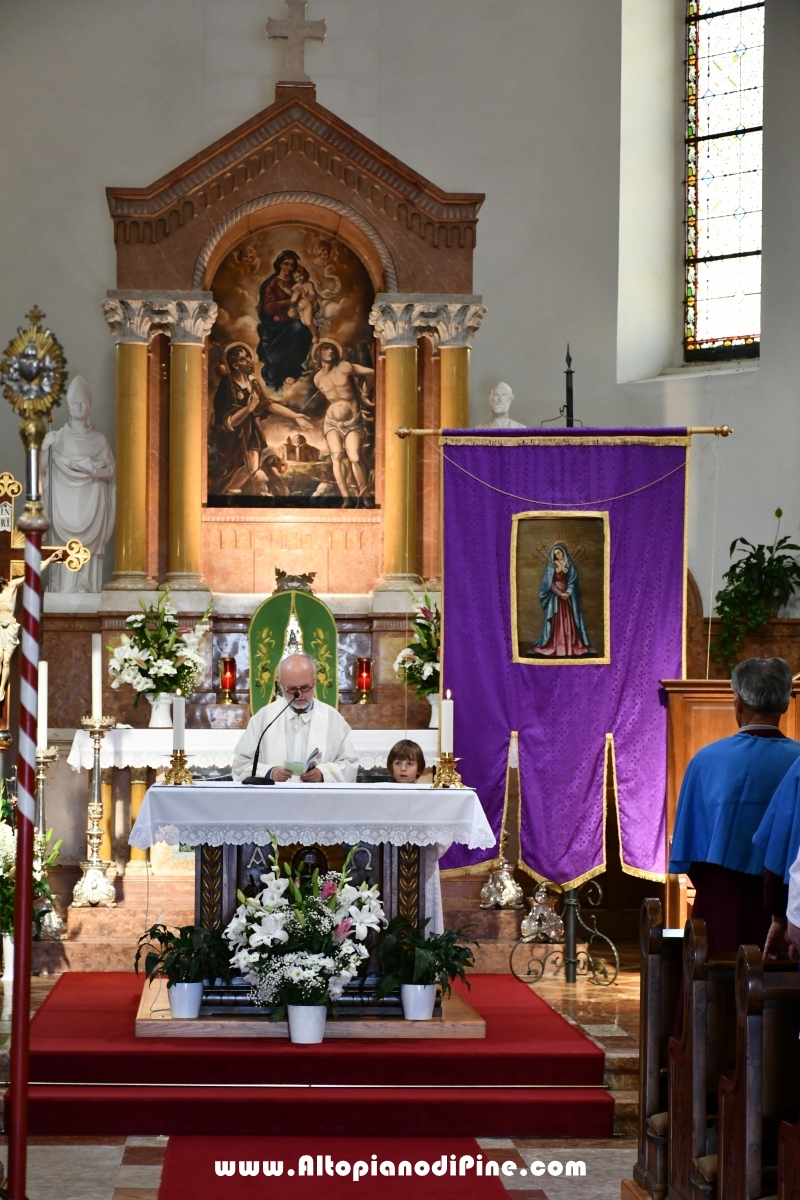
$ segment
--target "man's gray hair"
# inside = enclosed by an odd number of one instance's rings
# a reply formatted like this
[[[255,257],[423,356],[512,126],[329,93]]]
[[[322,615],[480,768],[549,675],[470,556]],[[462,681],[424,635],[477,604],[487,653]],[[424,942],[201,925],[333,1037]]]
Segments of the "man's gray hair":
[[[792,673],[788,663],[780,657],[772,658],[753,658],[742,661],[733,669],[731,680],[732,689],[752,712],[764,714],[779,714],[784,712],[788,706],[792,687]]]
[[[290,660],[299,659],[305,660],[310,666],[313,672],[315,679],[317,674],[317,663],[315,658],[303,652],[297,652],[284,656],[280,661],[277,670],[277,678],[280,679],[283,666]]]

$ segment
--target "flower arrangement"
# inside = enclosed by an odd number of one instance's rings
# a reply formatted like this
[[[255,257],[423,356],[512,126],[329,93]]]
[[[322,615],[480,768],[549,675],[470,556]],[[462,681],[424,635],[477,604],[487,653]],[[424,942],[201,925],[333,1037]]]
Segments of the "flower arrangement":
[[[14,933],[14,905],[17,841],[16,830],[11,823],[15,809],[14,802],[3,794],[0,804],[0,933]],[[53,895],[47,877],[47,870],[56,864],[62,842],[61,838],[51,847],[52,831],[48,829],[43,846],[39,837],[35,838],[33,864],[34,938],[41,938],[43,930],[50,933],[48,915],[55,912]]]
[[[122,634],[119,646],[112,648],[108,671],[112,677],[111,687],[117,689],[123,684],[128,684],[136,691],[135,707],[141,694],[155,695],[167,693],[178,693],[186,696],[193,693],[202,664],[198,646],[209,628],[210,605],[194,628],[180,629],[176,612],[170,601],[170,593],[168,587],[160,595],[156,606],[147,606],[140,600],[142,612],[133,614],[126,621],[129,632]]]
[[[323,1005],[334,1008],[346,985],[357,976],[360,967],[369,956],[364,943],[370,931],[378,931],[387,924],[377,887],[368,888],[365,881],[358,889],[349,882],[349,868],[357,846],[350,850],[340,872],[296,871],[284,863],[285,878],[279,869],[277,839],[272,835],[273,849],[269,871],[260,878],[265,887],[252,898],[238,892],[240,905],[224,933],[233,950],[231,965],[252,987],[251,997],[258,1005],[273,1006],[271,1020],[284,1019],[287,1005]]]
[[[394,670],[399,679],[407,685],[414,688],[417,696],[422,698],[439,692],[440,680],[440,660],[441,618],[439,607],[432,602],[428,593],[424,593],[423,602],[419,602],[411,592],[416,606],[414,618],[411,623],[416,638],[401,651],[394,663]]]

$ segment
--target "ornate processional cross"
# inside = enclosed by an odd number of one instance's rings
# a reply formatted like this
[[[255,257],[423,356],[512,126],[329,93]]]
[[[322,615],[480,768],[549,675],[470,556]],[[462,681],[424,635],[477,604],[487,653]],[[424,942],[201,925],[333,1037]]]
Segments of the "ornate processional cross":
[[[326,33],[325,20],[307,21],[304,16],[308,0],[285,0],[289,13],[288,18],[281,19],[269,18],[266,27],[269,39],[287,39],[286,71],[280,82],[294,82],[311,83],[310,77],[306,74],[304,64],[305,41],[309,39],[323,41]]]

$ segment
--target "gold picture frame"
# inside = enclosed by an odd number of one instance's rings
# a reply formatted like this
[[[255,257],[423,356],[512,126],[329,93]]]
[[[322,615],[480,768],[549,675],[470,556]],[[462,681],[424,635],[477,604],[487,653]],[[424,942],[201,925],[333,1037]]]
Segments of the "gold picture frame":
[[[512,661],[528,665],[545,666],[608,665],[611,661],[610,616],[610,523],[608,511],[534,510],[512,515],[510,573]],[[575,653],[558,654],[559,641],[554,630],[559,605],[545,607],[541,599],[542,586],[549,570],[552,578],[559,574],[566,577],[561,586],[567,587],[571,577],[576,591],[566,590],[571,600],[565,616],[567,647],[575,646]],[[582,574],[586,593],[580,582]]]

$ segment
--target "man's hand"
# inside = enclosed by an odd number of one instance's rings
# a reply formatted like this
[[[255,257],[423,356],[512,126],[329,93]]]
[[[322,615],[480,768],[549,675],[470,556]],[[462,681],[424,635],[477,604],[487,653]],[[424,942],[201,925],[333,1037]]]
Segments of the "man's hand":
[[[790,954],[786,938],[785,919],[779,919],[773,916],[764,947],[763,956],[763,961],[773,961]]]
[[[291,772],[281,766],[275,766],[271,772],[271,776],[275,783],[281,783],[285,782],[291,778]]]
[[[787,922],[786,939],[789,945],[788,950],[790,958],[797,959],[800,955],[800,928],[794,926],[791,922]]]
[[[323,776],[321,771],[316,767],[312,767],[300,776],[303,782],[310,782],[319,783],[323,782]],[[800,931],[798,931],[798,936],[800,936]]]

